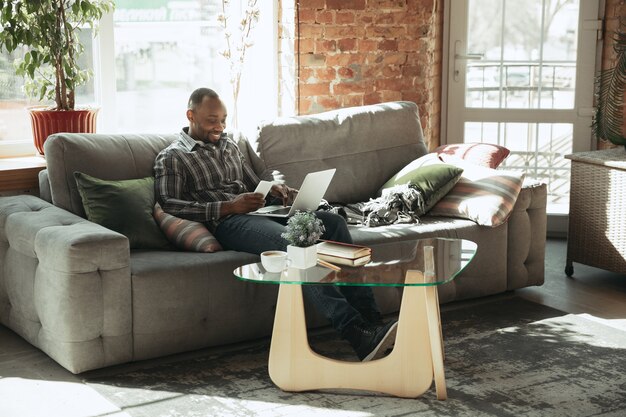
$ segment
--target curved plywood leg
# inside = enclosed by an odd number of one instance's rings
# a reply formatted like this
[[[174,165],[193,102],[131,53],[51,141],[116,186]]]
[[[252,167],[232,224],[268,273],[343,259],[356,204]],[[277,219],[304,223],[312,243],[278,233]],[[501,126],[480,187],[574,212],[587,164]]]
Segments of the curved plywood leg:
[[[308,344],[301,285],[282,284],[280,286],[269,359],[269,373],[272,380],[277,386],[286,391],[301,391],[334,388],[344,388],[377,391],[405,398],[415,398],[422,394],[432,385],[433,375],[433,360],[431,355],[430,316],[427,310],[427,292],[424,287],[405,287],[403,295],[395,346],[393,350],[387,357],[369,362],[344,362],[324,357],[312,351]],[[423,274],[418,271],[408,271],[407,280],[423,281]]]

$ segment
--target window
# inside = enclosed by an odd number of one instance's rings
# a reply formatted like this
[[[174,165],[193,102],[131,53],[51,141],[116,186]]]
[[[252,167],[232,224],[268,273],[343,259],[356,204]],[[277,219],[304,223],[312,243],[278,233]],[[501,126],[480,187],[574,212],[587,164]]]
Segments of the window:
[[[86,30],[81,34],[87,53],[80,58],[95,72],[92,81],[77,92],[77,105],[95,105],[101,107],[97,130],[101,133],[174,133],[187,124],[185,113],[187,100],[191,92],[197,87],[211,87],[219,93],[229,109],[229,123],[232,127],[233,101],[229,63],[221,53],[225,48],[225,35],[218,17],[222,12],[222,0],[117,0],[114,14],[106,16],[101,23],[98,40],[92,39],[90,32]],[[256,3],[260,10],[259,19],[253,30],[253,44],[247,49],[241,81],[241,91],[238,101],[239,129],[248,135],[252,135],[259,121],[277,116],[277,63],[275,19],[276,1],[261,0]],[[37,104],[26,98],[22,91],[23,80],[13,74],[14,57],[4,53],[0,57],[0,156],[35,153],[29,118],[25,106]],[[226,11],[230,21],[236,23],[247,4],[246,0],[231,0]],[[236,27],[230,30],[235,37],[240,29]]]

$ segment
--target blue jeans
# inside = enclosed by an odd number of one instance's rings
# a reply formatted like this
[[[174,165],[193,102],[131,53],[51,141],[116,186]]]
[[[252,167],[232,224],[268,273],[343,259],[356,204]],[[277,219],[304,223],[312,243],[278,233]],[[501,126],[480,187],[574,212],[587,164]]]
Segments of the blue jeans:
[[[215,236],[225,249],[259,254],[264,251],[271,250],[286,250],[288,242],[280,236],[285,230],[286,219],[249,215],[234,215],[220,222],[215,231]],[[302,285],[304,297],[322,314],[329,320],[331,324],[342,336],[348,325],[360,323],[364,321],[360,311],[373,312],[379,313],[370,287],[356,286]],[[345,220],[340,216],[331,212],[315,211],[315,215],[323,222],[325,229],[322,239],[326,239],[348,243],[353,243]]]

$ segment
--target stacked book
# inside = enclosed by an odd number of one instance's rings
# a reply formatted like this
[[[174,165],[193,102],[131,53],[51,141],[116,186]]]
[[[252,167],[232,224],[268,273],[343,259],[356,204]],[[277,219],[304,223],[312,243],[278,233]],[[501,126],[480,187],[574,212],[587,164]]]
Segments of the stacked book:
[[[367,264],[371,259],[371,248],[363,246],[332,241],[322,241],[317,244],[317,250],[318,258],[324,261],[329,262],[334,264],[351,266],[355,267]]]

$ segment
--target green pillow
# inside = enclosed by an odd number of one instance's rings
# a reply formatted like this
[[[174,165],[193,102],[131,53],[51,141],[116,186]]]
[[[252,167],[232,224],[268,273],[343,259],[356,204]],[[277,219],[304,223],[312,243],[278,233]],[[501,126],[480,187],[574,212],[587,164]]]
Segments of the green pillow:
[[[424,201],[424,212],[415,214],[419,216],[427,212],[441,199],[449,192],[460,179],[463,169],[452,165],[442,163],[435,154],[428,154],[415,160],[408,164],[386,182],[379,191],[379,196],[383,190],[395,186],[409,183],[415,186],[423,193]]]
[[[83,173],[75,172],[74,174],[78,188],[88,220],[124,235],[129,239],[130,248],[153,249],[163,249],[168,247],[169,243],[152,216],[153,209],[155,204],[154,187],[154,178],[150,177],[139,179],[108,181],[95,178]]]

